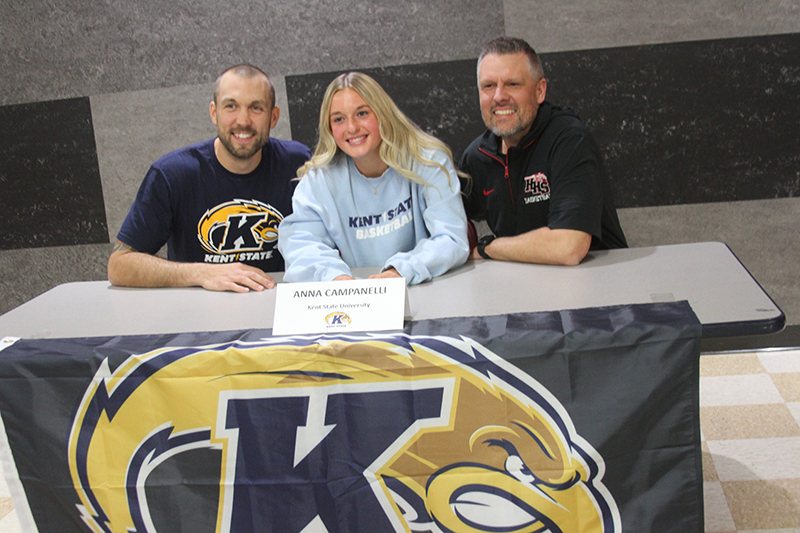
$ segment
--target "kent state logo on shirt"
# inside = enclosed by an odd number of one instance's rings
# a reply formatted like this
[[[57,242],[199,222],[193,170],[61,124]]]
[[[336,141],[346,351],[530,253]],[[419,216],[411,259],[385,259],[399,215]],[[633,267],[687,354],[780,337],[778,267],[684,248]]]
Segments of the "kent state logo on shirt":
[[[211,255],[206,255],[205,262],[222,262],[267,259],[272,256],[272,249],[266,250],[264,245],[277,243],[278,235],[278,226],[284,217],[279,211],[270,205],[254,200],[245,200],[237,199],[219,205],[207,211],[200,220],[197,227],[198,237],[202,246]]]
[[[388,210],[381,214],[377,214],[364,216],[353,216],[349,217],[349,228],[355,229],[356,239],[360,240],[365,239],[370,239],[383,236],[400,229],[413,222],[413,201],[411,195],[408,198],[398,203],[397,207]]]
[[[207,510],[207,523],[194,524],[195,530],[245,533],[265,531],[287,533],[324,532],[565,532],[620,533],[620,510],[603,482],[606,463],[594,448],[578,434],[564,406],[538,381],[468,337],[394,335],[289,337],[195,347],[166,347],[127,359],[112,371],[108,358],[101,365],[76,410],[68,442],[69,467],[77,496],[76,514],[93,532],[140,533],[171,530],[163,525],[178,516],[195,520]]]
[[[524,203],[527,204],[536,203],[549,200],[550,196],[550,187],[548,179],[544,173],[537,173],[524,178]]]

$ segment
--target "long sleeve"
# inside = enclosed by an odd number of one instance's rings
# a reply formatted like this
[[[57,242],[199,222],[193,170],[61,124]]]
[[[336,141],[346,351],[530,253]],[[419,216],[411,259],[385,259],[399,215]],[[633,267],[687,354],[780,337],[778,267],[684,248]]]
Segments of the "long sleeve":
[[[427,237],[419,240],[412,250],[395,254],[386,261],[385,267],[393,267],[411,284],[417,284],[443,274],[452,268],[465,262],[469,254],[467,231],[467,221],[460,193],[460,185],[458,177],[449,158],[436,151],[433,158],[447,168],[447,173],[434,166],[425,166],[421,174],[429,186],[413,185],[419,193],[415,203],[416,209],[421,213]]]
[[[293,213],[283,221],[279,229],[279,248],[286,261],[285,281],[329,281],[340,275],[351,275],[350,268],[363,267],[387,268],[393,267],[411,284],[428,280],[465,261],[469,252],[466,233],[466,218],[460,196],[460,187],[454,168],[445,154],[436,152],[431,155],[446,168],[448,173],[436,166],[420,165],[418,172],[428,185],[412,183],[390,168],[379,178],[367,178],[359,173],[352,160],[344,157],[325,167],[311,170],[300,182],[293,199]]]
[[[294,212],[283,220],[279,228],[279,250],[284,258],[286,266],[284,282],[330,281],[341,275],[351,275],[350,268],[342,259],[332,236],[328,229],[331,210],[337,210],[336,201],[326,188],[313,186],[313,181],[323,177],[310,175],[300,181],[294,193],[292,203]]]

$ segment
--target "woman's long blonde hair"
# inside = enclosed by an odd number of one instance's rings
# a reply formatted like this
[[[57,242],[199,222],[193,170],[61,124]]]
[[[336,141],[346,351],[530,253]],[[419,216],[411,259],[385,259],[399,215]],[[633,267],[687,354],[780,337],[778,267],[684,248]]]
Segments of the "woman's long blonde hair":
[[[331,82],[326,91],[321,105],[318,131],[319,138],[313,157],[297,170],[298,178],[304,177],[310,169],[326,166],[342,154],[335,141],[331,130],[330,119],[330,110],[333,97],[337,92],[346,89],[353,89],[374,112],[379,123],[379,129],[382,141],[379,148],[379,154],[382,161],[410,181],[427,185],[418,173],[413,170],[415,163],[439,167],[449,176],[444,166],[423,156],[423,150],[441,150],[452,160],[452,152],[444,143],[423,131],[403,114],[386,92],[374,79],[360,72],[350,72],[339,76]]]

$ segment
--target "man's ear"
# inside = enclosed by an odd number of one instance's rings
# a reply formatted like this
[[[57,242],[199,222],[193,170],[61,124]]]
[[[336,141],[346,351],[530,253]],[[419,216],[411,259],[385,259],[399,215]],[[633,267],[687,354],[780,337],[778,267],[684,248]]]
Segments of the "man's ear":
[[[547,86],[547,82],[546,78],[541,78],[537,84],[536,90],[537,96],[538,104],[542,104],[545,99]]]
[[[217,124],[216,117],[216,105],[214,101],[211,101],[209,107],[210,116],[213,124],[215,125]]]
[[[274,106],[271,112],[271,122],[270,129],[271,129],[275,128],[280,116],[280,111],[279,107],[275,106]]]

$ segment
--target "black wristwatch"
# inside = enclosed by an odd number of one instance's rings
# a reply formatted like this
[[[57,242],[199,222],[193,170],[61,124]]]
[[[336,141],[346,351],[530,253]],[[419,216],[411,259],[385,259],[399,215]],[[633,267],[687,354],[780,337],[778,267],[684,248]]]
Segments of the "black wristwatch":
[[[497,237],[494,235],[486,235],[478,241],[476,248],[480,256],[486,259],[494,259],[488,255],[485,250],[485,247],[491,243]]]

